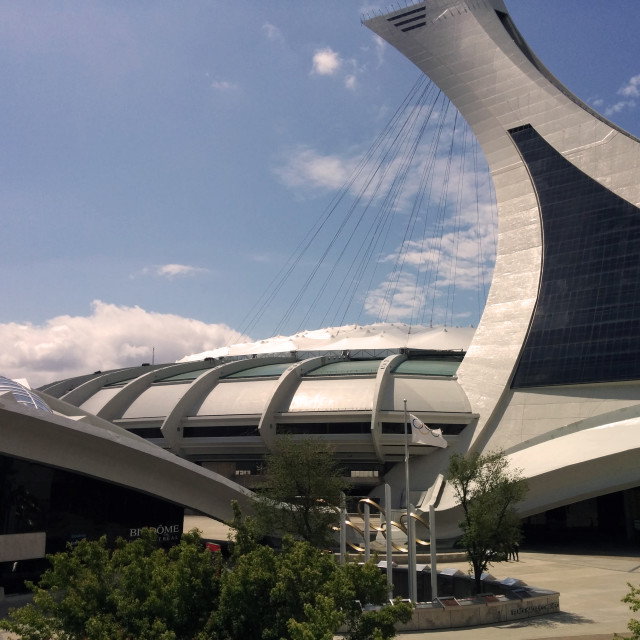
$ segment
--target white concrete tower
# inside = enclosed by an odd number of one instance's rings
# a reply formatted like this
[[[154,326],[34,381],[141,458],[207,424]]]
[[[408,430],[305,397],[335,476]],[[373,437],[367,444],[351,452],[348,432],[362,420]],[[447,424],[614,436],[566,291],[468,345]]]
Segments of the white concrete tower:
[[[502,0],[428,0],[367,20],[363,23],[405,55],[443,90],[470,125],[484,151],[495,186],[499,219],[499,237],[495,271],[486,307],[471,347],[459,370],[459,380],[479,418],[475,428],[468,428],[461,450],[505,449],[532,480],[527,510],[531,513],[640,484],[640,441],[630,426],[640,427],[640,141],[593,111],[560,83],[538,60],[516,29]],[[422,465],[423,483],[428,484],[434,471]],[[565,467],[578,473],[573,480]]]

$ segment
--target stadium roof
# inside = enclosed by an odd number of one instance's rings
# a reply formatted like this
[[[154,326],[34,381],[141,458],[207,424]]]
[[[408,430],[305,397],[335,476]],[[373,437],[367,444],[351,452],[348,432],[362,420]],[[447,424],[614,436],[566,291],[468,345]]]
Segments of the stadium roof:
[[[413,326],[402,323],[378,323],[364,326],[357,324],[299,332],[292,336],[278,336],[254,342],[227,346],[200,353],[187,356],[179,362],[185,362],[203,359],[207,357],[216,357],[269,354],[274,353],[328,351],[389,351],[405,349],[412,350],[455,351],[466,352],[476,330],[472,327],[435,327]]]

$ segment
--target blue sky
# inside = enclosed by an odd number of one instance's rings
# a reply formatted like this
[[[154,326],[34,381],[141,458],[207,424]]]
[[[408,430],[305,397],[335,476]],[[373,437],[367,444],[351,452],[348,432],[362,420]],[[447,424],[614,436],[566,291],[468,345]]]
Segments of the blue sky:
[[[323,212],[357,160],[367,150],[420,75],[409,62],[359,23],[363,13],[385,6],[341,1],[121,1],[115,0],[0,2],[0,208],[4,302],[0,307],[0,373],[41,383],[69,375],[148,361],[155,346],[156,360],[169,361],[226,343],[247,326],[247,315],[289,256]],[[622,127],[640,136],[640,43],[637,38],[637,3],[633,0],[507,0],[514,21],[539,57],[568,88]],[[270,337],[316,257],[306,256],[268,311],[249,328],[251,339]],[[450,319],[465,324],[478,322],[477,293],[470,285]],[[371,296],[358,302],[344,320],[363,323],[377,319],[370,304],[385,277],[371,282]],[[328,317],[318,307],[304,320],[308,329]],[[280,327],[283,333],[301,328],[293,321]],[[408,311],[387,318],[408,321]],[[401,297],[393,305],[403,310]]]

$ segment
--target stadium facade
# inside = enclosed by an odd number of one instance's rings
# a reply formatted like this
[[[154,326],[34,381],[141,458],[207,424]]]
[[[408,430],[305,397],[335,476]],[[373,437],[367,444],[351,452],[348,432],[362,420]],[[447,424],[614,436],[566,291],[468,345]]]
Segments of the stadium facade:
[[[368,493],[398,461],[404,460],[404,399],[413,413],[439,427],[448,438],[455,440],[476,418],[455,375],[473,335],[473,328],[421,328],[385,324],[332,328],[221,349],[185,358],[184,362],[107,372],[45,386],[43,391],[210,470],[226,476],[249,488],[260,482],[262,460],[281,434],[297,437],[312,436],[328,440],[359,492]],[[411,447],[414,455],[430,455],[433,448]]]
[[[361,491],[377,495],[383,480],[391,484],[396,504],[402,500],[403,400],[426,424],[443,429],[449,448],[414,447],[411,463],[411,501],[418,506],[437,499],[438,532],[441,537],[455,536],[457,515],[449,487],[432,494],[452,452],[503,450],[529,480],[530,491],[522,509],[529,535],[612,535],[637,540],[640,504],[640,142],[592,110],[571,93],[543,66],[521,37],[501,0],[429,0],[366,20],[364,24],[403,53],[443,90],[471,127],[483,149],[495,184],[499,221],[498,251],[491,289],[482,319],[473,337],[461,330],[414,330],[380,326],[325,330],[196,356],[180,363],[98,373],[45,386],[39,393],[69,429],[110,432],[124,448],[126,435],[150,456],[150,446],[194,473],[207,474],[209,485],[224,487],[224,499],[259,480],[261,459],[283,432],[299,438],[310,434],[329,441]],[[17,420],[12,451],[0,437],[0,453],[31,461],[37,448],[21,439]],[[172,503],[189,505],[215,517],[224,516],[221,504],[197,504],[164,488],[160,493]],[[49,463],[96,477],[96,469],[63,458]],[[141,488],[142,471],[109,481]],[[87,459],[100,458],[98,446],[87,441]],[[52,434],[49,447],[59,447]]]

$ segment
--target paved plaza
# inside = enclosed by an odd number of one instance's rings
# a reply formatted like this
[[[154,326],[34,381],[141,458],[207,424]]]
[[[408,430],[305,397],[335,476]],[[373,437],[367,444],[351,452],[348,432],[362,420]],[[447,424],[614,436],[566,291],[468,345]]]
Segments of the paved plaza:
[[[616,632],[622,635],[627,631],[627,623],[632,615],[627,605],[621,602],[621,598],[628,592],[627,582],[636,585],[640,583],[640,556],[554,554],[524,551],[520,553],[520,562],[498,563],[491,568],[491,572],[496,578],[517,577],[530,585],[560,591],[560,612],[540,617],[472,628],[398,634],[398,638],[417,640],[530,640],[545,639],[561,640],[568,639],[610,640]],[[468,572],[468,563],[447,563],[447,565]]]

